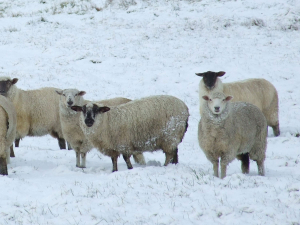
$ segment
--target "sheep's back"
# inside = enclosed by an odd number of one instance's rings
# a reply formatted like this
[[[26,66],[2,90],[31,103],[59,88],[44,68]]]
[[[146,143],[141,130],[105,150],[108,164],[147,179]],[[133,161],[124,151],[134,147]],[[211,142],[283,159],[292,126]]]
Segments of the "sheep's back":
[[[246,80],[237,82],[227,83],[223,83],[223,91],[225,95],[232,95],[233,97],[232,101],[234,102],[243,101],[250,103],[256,106],[260,109],[263,110],[264,108],[268,108],[273,101],[274,98],[277,98],[277,92],[275,88],[271,83],[264,79],[248,79]]]

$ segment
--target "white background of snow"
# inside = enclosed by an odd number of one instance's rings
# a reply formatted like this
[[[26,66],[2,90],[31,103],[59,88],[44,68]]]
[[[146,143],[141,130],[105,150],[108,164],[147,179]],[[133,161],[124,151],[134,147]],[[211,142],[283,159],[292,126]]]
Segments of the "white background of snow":
[[[148,165],[144,167],[133,164],[134,170],[128,170],[122,158],[118,159],[119,171],[111,174],[111,160],[94,149],[87,156],[87,168],[83,170],[75,167],[75,155],[73,151],[59,150],[56,140],[48,136],[37,138],[26,137],[15,150],[16,157],[9,166],[9,175],[0,177],[0,224],[179,224],[300,224],[300,139],[294,136],[300,132],[300,1],[296,0],[254,0],[220,1],[214,0],[192,1],[141,0],[115,1],[109,5],[105,1],[55,0],[0,0],[0,76],[19,77],[18,87],[24,89],[34,89],[46,86],[62,88],[75,88],[87,91],[85,99],[96,100],[120,96],[136,99],[150,95],[165,94],[177,96],[187,104],[191,114],[187,133],[179,147],[179,164],[165,167],[156,165],[164,162],[165,156],[161,151],[145,154]],[[236,160],[229,165],[227,177],[223,180],[213,177],[212,165],[206,158],[198,144],[197,137],[197,128],[200,117],[198,110],[198,84],[200,80],[194,73],[208,71],[227,71],[222,81],[227,82],[257,77],[271,81],[278,90],[280,102],[280,116],[281,136],[275,138],[269,128],[265,178],[258,176],[256,164],[251,162],[250,175],[242,175],[240,168],[240,163]]]

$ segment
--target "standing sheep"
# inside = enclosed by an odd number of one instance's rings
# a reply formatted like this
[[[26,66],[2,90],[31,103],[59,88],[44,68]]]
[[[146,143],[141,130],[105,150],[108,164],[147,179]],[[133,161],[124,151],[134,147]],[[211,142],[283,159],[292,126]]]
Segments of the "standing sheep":
[[[225,178],[227,165],[237,157],[241,162],[242,173],[249,173],[249,157],[257,162],[258,170],[258,174],[263,176],[265,174],[264,165],[265,156],[267,141],[267,122],[261,111],[255,106],[249,103],[243,102],[238,102],[230,103],[232,96],[226,96],[222,93],[216,92],[208,96],[202,96],[205,101],[200,122],[198,128],[198,136],[199,144],[209,161],[211,161],[213,165],[214,175],[218,177],[219,158],[221,158],[221,178]]]
[[[53,137],[58,139],[58,142],[61,149],[65,149],[66,148],[62,133],[59,115],[59,97],[54,91],[58,89],[48,87],[35,90],[24,91],[16,87],[15,83],[16,84],[18,80],[17,78],[11,79],[8,77],[0,77],[0,94],[8,98],[14,105],[16,110],[17,116],[17,127],[16,140],[21,139],[26,136],[41,136],[49,134]]]
[[[15,108],[14,106],[7,98],[0,95],[0,174],[3,175],[8,175],[7,167],[7,163],[10,163],[10,148],[13,144],[14,139],[15,141],[17,118]]]
[[[199,84],[200,111],[201,116],[205,102],[202,98],[202,96],[210,94],[214,92],[222,92],[226,95],[230,95],[234,97],[233,101],[241,101],[248,102],[258,107],[263,113],[267,120],[267,124],[272,127],[275,136],[279,136],[280,134],[278,112],[279,109],[278,104],[278,94],[276,88],[268,81],[264,79],[249,79],[237,82],[227,83],[223,83],[219,77],[223,76],[226,73],[222,71],[218,72],[213,72],[209,71],[204,73],[196,73],[197,76],[203,77]]]
[[[80,113],[74,111],[70,108],[76,105],[81,106],[89,102],[89,101],[84,100],[82,96],[86,93],[86,92],[75,89],[66,89],[62,91],[56,91],[60,96],[59,105],[62,130],[64,138],[69,142],[75,151],[76,155],[76,166],[82,168],[86,168],[86,153],[90,151],[94,147],[87,139],[82,131],[80,127],[79,122]],[[97,102],[107,105],[111,107],[114,106],[129,102],[132,100],[125,98],[114,98],[112,99],[104,100]],[[141,164],[145,164],[143,153],[134,156],[135,161]],[[81,163],[80,160],[80,155],[81,157]]]
[[[180,100],[172,96],[154,96],[132,101],[122,105],[110,108],[101,104],[93,103],[92,102],[85,105],[83,107],[77,106],[72,107],[73,110],[82,111],[80,125],[86,136],[92,143],[92,144],[104,154],[112,158],[113,166],[113,172],[117,170],[117,160],[120,153],[122,153],[128,168],[132,167],[129,159],[130,155],[148,151],[153,151],[162,149],[166,156],[165,163],[165,167],[170,162],[175,164],[178,163],[178,146],[187,130],[189,113],[186,105]]]

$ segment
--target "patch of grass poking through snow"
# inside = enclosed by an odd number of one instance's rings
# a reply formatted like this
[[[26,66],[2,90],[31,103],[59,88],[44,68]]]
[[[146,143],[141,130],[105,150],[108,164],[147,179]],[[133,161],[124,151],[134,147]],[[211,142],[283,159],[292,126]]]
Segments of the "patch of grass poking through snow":
[[[8,27],[10,28],[5,28],[4,31],[6,32],[10,32],[10,33],[19,31],[17,28],[13,27]]]
[[[242,24],[240,25],[245,26],[249,28],[254,26],[258,27],[262,28],[260,27],[265,27],[266,25],[264,21],[261,19],[255,18],[253,19],[249,19],[242,23]]]
[[[103,9],[98,7],[97,7],[95,3],[94,3],[90,0],[74,0],[72,1],[62,1],[52,6],[51,9],[53,15],[64,13],[70,14],[74,14],[83,15],[92,10],[100,11]]]

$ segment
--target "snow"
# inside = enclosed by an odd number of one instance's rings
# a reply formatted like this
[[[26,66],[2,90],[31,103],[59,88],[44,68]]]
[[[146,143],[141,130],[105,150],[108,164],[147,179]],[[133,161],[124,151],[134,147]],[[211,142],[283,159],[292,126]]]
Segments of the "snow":
[[[187,104],[190,111],[189,126],[183,141],[179,146],[179,164],[162,167],[165,157],[161,151],[144,154],[147,162],[146,166],[133,165],[133,169],[128,171],[123,158],[118,159],[118,172],[112,173],[112,160],[93,149],[87,156],[87,169],[75,168],[75,151],[60,150],[56,140],[49,136],[39,137],[26,137],[15,150],[16,157],[11,159],[8,170],[9,175],[0,177],[0,185],[2,192],[0,196],[0,224],[153,224],[287,224],[300,225],[300,138],[295,136],[300,133],[300,88],[300,0],[268,0],[264,1],[254,0],[181,0],[108,0],[104,1],[84,0],[0,0],[0,75],[20,78],[16,86],[25,90],[49,86],[61,88],[76,88],[87,92],[85,98],[91,100],[105,99],[120,96],[135,99],[147,96],[164,94],[176,96]],[[280,118],[281,136],[275,137],[269,128],[265,177],[258,176],[255,162],[251,162],[249,175],[241,174],[240,163],[236,160],[228,166],[227,177],[222,180],[213,176],[212,164],[208,161],[199,146],[197,138],[198,123],[200,119],[198,88],[200,78],[194,74],[207,71],[227,71],[222,82],[229,82],[257,77],[269,80],[278,89],[280,104]]]

